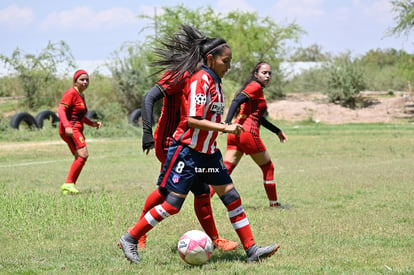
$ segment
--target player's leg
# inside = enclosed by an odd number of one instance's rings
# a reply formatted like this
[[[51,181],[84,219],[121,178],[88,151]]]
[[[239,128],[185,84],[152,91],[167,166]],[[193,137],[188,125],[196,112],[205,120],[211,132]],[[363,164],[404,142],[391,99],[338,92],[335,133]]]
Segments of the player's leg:
[[[216,191],[223,203],[227,209],[229,218],[232,225],[239,237],[241,241],[246,252],[248,258],[248,262],[255,262],[271,256],[277,251],[280,245],[276,243],[272,245],[263,247],[257,246],[254,240],[253,235],[249,222],[242,205],[240,196],[237,191],[232,184],[224,186],[214,186]],[[230,191],[226,191],[230,188]]]
[[[71,138],[63,134],[61,135],[63,140],[67,143],[72,153],[76,157],[72,164],[69,171],[67,178],[65,182],[61,187],[62,191],[66,194],[75,194],[79,193],[75,186],[78,178],[85,164],[88,157],[88,152],[83,134],[78,131],[74,131],[74,134]]]
[[[195,169],[192,164],[193,162],[190,149],[181,145],[175,144],[170,147],[166,163],[165,163],[158,179],[157,185],[168,190],[165,201],[149,210],[128,232],[121,237],[118,244],[123,251],[126,258],[133,263],[137,263],[140,262],[137,247],[138,239],[145,234],[163,220],[178,213],[193,183],[195,176]]]
[[[165,201],[166,196],[168,192],[165,188],[159,187],[157,187],[147,198],[140,216],[141,220],[149,210],[157,205],[158,205]],[[142,249],[146,248],[146,243],[147,237],[146,233],[139,238],[138,242],[138,246],[141,250]]]
[[[231,174],[234,169],[238,164],[243,155],[243,152],[237,149],[237,147],[229,143],[229,140],[228,143],[227,148],[223,162],[229,174]],[[211,198],[215,193],[214,188],[210,188],[210,192]]]
[[[128,233],[124,234],[120,239],[118,243],[119,247],[123,250],[125,256],[130,262],[135,263],[139,263],[140,259],[138,254],[137,247],[138,239],[156,226],[160,222],[170,216],[177,214],[180,210],[185,199],[185,195],[169,192],[166,197],[165,201],[159,205],[152,208],[145,214],[144,218],[140,219],[135,225],[135,226],[129,229]]]
[[[230,176],[225,169],[220,169],[222,160],[220,150],[212,156],[212,162],[217,162],[216,166],[212,163],[208,163],[209,167],[217,167],[218,169],[217,173],[212,173],[205,176],[210,182],[214,182],[218,184],[212,186],[227,209],[229,219],[232,225],[240,239],[248,257],[248,261],[258,261],[261,259],[271,256],[279,248],[278,244],[265,247],[258,247],[255,243],[249,222],[244,210],[240,196],[233,184]]]
[[[238,245],[238,243],[226,239],[219,236],[216,226],[212,210],[211,204],[210,191],[210,187],[207,183],[197,182],[193,184],[191,190],[194,195],[194,209],[200,224],[208,236],[213,240],[214,246],[224,251],[234,250]]]
[[[277,196],[276,183],[274,179],[274,166],[270,156],[267,150],[265,150],[265,151],[254,154],[251,155],[251,157],[255,162],[261,169],[262,170],[264,187],[269,201],[269,205],[272,207],[275,206],[279,206]]]
[[[227,137],[227,147],[225,155],[223,160],[227,170],[229,174],[231,174],[233,170],[238,164],[243,155],[243,151],[240,146],[241,139],[242,139],[245,133],[242,133],[241,135],[237,137],[237,136],[230,134]]]
[[[224,163],[229,174],[231,174],[234,169],[238,164],[243,155],[243,152],[236,149],[227,149],[224,158]]]

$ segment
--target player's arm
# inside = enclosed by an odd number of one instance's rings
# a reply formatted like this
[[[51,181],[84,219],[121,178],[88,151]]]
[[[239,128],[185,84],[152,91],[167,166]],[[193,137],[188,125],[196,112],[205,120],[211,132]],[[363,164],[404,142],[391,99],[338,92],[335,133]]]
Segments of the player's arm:
[[[98,121],[94,121],[90,120],[87,116],[84,116],[83,121],[83,122],[89,126],[94,127],[98,129],[102,126],[102,123]]]
[[[242,104],[248,101],[251,98],[244,93],[240,93],[233,99],[226,117],[225,122],[226,124],[230,124],[237,110],[241,105]]]
[[[279,128],[275,125],[273,124],[269,121],[263,116],[260,122],[262,126],[263,126],[267,129],[276,134],[279,138],[280,142],[285,143],[288,139],[284,132]]]
[[[62,124],[65,129],[65,134],[68,136],[72,136],[73,134],[73,130],[70,124],[66,114],[66,110],[70,107],[69,106],[63,103],[60,103],[57,109],[57,113]]]
[[[216,131],[238,135],[243,131],[244,132],[245,131],[242,125],[238,124],[239,123],[229,125],[220,123],[213,122],[209,120],[204,119],[200,117],[194,117],[188,116],[187,119],[187,124],[189,127],[196,128],[203,130]]]
[[[154,143],[155,143],[152,130],[153,121],[153,109],[155,102],[164,97],[164,95],[160,89],[157,85],[153,86],[146,94],[143,99],[141,110],[141,114],[143,129],[142,147],[144,151],[148,154],[149,151],[154,148]]]

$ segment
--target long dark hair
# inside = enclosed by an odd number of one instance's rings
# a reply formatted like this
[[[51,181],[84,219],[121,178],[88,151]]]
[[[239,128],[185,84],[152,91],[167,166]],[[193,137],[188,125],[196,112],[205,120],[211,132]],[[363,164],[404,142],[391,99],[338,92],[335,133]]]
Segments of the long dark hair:
[[[214,56],[221,54],[225,47],[229,47],[224,39],[220,38],[210,38],[205,36],[198,30],[192,26],[182,25],[181,30],[166,40],[161,42],[163,48],[154,48],[154,53],[158,56],[158,60],[157,60],[151,64],[160,68],[156,73],[164,71],[171,72],[170,78],[175,78],[175,82],[182,77],[187,72],[191,75],[200,69],[202,64],[207,64],[207,56],[211,54]]]

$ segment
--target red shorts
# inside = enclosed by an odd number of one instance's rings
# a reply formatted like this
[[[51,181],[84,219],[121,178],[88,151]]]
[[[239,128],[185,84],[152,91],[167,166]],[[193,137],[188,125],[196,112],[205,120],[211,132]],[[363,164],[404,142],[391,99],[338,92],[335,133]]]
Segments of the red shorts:
[[[242,152],[245,154],[249,155],[258,153],[266,151],[266,148],[261,139],[260,136],[247,132],[242,133],[238,136],[237,136],[233,134],[228,134],[227,141],[227,150],[237,150]]]
[[[78,149],[82,148],[86,146],[85,138],[82,132],[77,129],[78,128],[73,128],[73,133],[72,137],[67,136],[65,133],[60,133],[61,138],[67,143],[73,155],[75,155],[77,149]]]

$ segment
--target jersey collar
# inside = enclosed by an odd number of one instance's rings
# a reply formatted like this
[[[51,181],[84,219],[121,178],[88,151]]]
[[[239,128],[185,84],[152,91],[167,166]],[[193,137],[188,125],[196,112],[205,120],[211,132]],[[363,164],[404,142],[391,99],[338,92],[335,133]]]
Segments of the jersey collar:
[[[221,79],[208,67],[206,65],[202,65],[202,69],[211,75],[211,76],[214,80],[216,82],[221,83]]]

